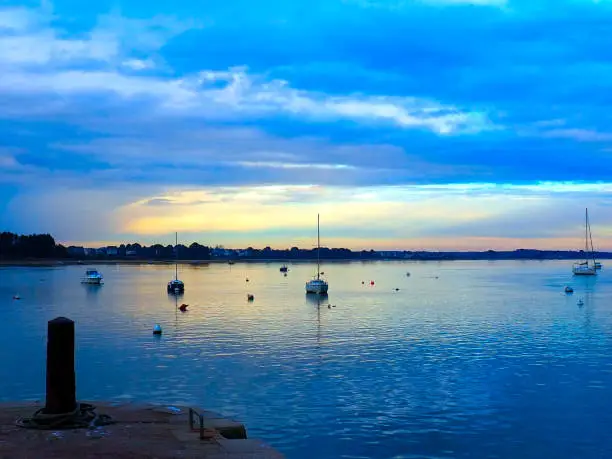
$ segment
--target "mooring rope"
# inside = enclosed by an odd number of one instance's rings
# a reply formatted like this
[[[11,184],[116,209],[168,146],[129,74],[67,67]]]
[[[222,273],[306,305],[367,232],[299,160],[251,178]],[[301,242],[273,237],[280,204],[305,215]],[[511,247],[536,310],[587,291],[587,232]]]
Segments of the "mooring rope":
[[[16,421],[16,425],[24,428],[44,430],[56,429],[91,428],[115,423],[111,416],[100,414],[96,414],[96,406],[86,403],[77,403],[77,408],[73,411],[68,413],[54,414],[43,414],[44,408],[37,410],[31,418],[21,418]]]

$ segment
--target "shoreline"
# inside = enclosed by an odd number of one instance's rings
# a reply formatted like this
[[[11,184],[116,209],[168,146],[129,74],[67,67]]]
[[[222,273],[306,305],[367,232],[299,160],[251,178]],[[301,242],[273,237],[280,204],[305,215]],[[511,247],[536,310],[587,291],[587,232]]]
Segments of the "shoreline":
[[[97,260],[51,259],[0,260],[0,267],[51,267],[97,265],[153,265],[157,266],[174,265],[176,260],[118,259]],[[465,256],[452,258],[443,257],[403,258],[359,259],[350,258],[346,259],[321,259],[321,263],[352,263],[400,262],[407,263],[434,262],[477,261],[562,261],[573,262],[580,261],[582,258],[568,257],[474,257]],[[251,264],[287,263],[296,264],[316,263],[318,259],[244,259],[232,260],[234,264]],[[214,260],[179,260],[178,265],[205,266],[211,264],[229,264],[227,259],[216,259]],[[598,260],[612,260],[612,255],[599,256]]]

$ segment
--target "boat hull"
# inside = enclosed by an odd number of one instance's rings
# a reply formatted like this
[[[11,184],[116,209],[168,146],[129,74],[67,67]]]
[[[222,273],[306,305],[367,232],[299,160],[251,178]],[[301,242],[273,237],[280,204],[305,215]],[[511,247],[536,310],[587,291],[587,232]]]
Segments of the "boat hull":
[[[596,268],[592,267],[587,267],[589,268],[583,267],[573,268],[573,274],[577,276],[593,276],[597,274],[597,272]]]
[[[102,283],[102,278],[85,278],[83,279],[82,279],[81,283],[91,285],[101,285]]]
[[[305,287],[307,295],[308,294],[316,294],[323,295],[328,293],[328,284],[323,282],[308,282]]]
[[[180,294],[184,293],[185,289],[185,284],[181,281],[172,281],[168,283],[167,288],[167,292],[170,294]]]

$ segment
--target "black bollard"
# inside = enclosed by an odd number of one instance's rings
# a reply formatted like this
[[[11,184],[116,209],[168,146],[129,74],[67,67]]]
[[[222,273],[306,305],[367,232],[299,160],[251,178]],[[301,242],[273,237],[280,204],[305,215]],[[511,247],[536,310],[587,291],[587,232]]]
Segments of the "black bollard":
[[[76,397],[75,370],[75,329],[73,320],[63,317],[59,317],[48,322],[47,358],[46,375],[46,405],[42,412],[46,414],[59,414],[72,412],[77,408]]]

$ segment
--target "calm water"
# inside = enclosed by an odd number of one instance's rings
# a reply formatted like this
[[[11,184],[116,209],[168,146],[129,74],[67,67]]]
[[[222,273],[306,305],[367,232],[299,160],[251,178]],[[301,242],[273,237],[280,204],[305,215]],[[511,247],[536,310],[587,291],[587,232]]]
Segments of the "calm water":
[[[305,298],[304,283],[313,271],[312,265],[292,264],[287,278],[278,273],[279,264],[181,266],[180,275],[187,287],[181,302],[190,304],[189,313],[176,313],[174,300],[168,297],[164,287],[173,274],[173,266],[100,266],[107,284],[99,288],[79,284],[85,266],[49,268],[0,268],[0,350],[0,399],[43,399],[46,321],[62,314],[77,322],[77,386],[80,399],[129,399],[201,405],[244,420],[251,436],[263,438],[293,459],[328,458],[608,458],[612,456],[612,273],[605,267],[596,279],[572,279],[568,262],[450,262],[446,263],[373,263],[329,264],[324,266],[330,285],[329,301],[335,308]],[[158,339],[151,332],[156,321],[163,326],[164,335]],[[576,288],[573,297],[561,293],[567,282]],[[256,295],[253,304],[246,301],[247,292]],[[15,292],[22,296],[22,301],[12,301]]]

